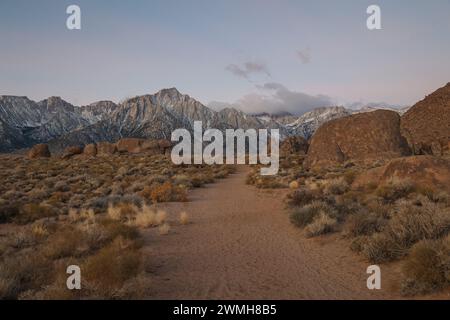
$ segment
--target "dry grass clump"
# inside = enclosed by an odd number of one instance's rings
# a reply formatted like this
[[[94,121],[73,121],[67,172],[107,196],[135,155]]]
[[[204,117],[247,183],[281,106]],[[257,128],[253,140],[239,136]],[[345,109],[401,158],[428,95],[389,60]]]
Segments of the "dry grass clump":
[[[40,204],[30,203],[25,205],[19,210],[19,214],[13,220],[18,223],[23,224],[29,223],[40,219],[55,216],[59,213],[55,208],[47,204],[42,203]]]
[[[136,227],[147,228],[157,225],[157,221],[155,212],[149,207],[145,205],[144,205],[142,209],[136,214],[134,222],[133,222]]]
[[[403,198],[415,191],[415,186],[413,182],[408,180],[401,180],[397,178],[391,178],[388,182],[381,185],[376,189],[376,195],[382,198],[387,202],[393,202],[401,198]]]
[[[83,278],[84,284],[94,297],[107,298],[114,298],[116,294],[122,287],[127,280],[134,277],[139,273],[141,264],[141,254],[135,246],[133,242],[120,237],[118,237],[113,242],[101,249],[95,254],[89,257],[81,267],[83,271]]]
[[[326,233],[333,232],[335,228],[337,225],[337,220],[333,218],[332,219],[329,215],[322,211],[320,211],[319,214],[314,217],[312,222],[305,227],[305,233],[307,237],[313,237],[321,235]]]
[[[344,233],[345,233],[347,237],[370,236],[374,233],[381,231],[386,223],[387,220],[375,212],[370,212],[360,211],[355,214],[348,216],[346,223],[345,229]]]
[[[293,207],[303,206],[309,204],[314,200],[319,197],[318,196],[317,192],[311,191],[310,189],[304,188],[300,188],[288,194],[287,199],[289,205]]]
[[[164,184],[153,186],[155,187],[145,187],[143,191],[139,194],[145,199],[150,199],[153,203],[170,202],[174,201],[175,202],[187,202],[187,193],[185,188],[173,185],[171,182],[165,182]]]
[[[337,178],[335,179],[329,180],[324,183],[324,193],[327,195],[340,195],[348,191],[349,190],[349,186],[345,179],[343,178]]]
[[[405,295],[413,295],[431,293],[450,285],[450,236],[440,240],[424,240],[413,246],[409,255],[403,265],[402,293]]]
[[[180,213],[179,221],[181,223],[179,224],[186,225],[190,223],[189,214],[188,216],[187,212],[184,211]]]
[[[165,235],[169,234],[170,230],[171,229],[169,224],[167,223],[162,224],[159,228],[159,231],[160,235]]]
[[[331,218],[335,219],[336,213],[334,209],[330,206],[324,202],[320,201],[315,201],[300,208],[295,209],[291,212],[290,217],[291,223],[298,227],[306,227],[314,222],[315,218],[320,215],[323,214]]]

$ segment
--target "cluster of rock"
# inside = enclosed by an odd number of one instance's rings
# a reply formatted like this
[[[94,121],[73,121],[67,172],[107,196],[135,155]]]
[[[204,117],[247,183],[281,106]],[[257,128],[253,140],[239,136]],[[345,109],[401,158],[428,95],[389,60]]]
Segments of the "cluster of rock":
[[[154,155],[161,154],[169,154],[173,144],[169,141],[164,139],[158,140],[150,140],[134,138],[124,138],[117,141],[116,143],[104,142],[89,144],[83,147],[79,146],[72,146],[65,148],[61,156],[62,159],[68,159],[76,155],[81,155],[87,157],[92,157],[110,155],[118,153],[130,153],[128,154],[145,153]],[[51,155],[48,144],[37,144],[30,149],[28,153],[28,158],[31,159],[50,157]]]
[[[431,94],[408,110],[402,117],[396,112],[385,110],[378,110],[371,112],[352,115],[327,122],[318,129],[312,137],[307,157],[304,163],[305,168],[330,166],[344,163],[348,161],[363,161],[384,160],[411,155],[434,155],[438,156],[450,154],[450,83]]]

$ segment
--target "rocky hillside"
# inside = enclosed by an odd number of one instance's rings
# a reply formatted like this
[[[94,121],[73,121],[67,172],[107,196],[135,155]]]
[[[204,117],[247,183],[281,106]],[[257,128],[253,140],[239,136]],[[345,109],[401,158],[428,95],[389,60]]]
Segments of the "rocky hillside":
[[[407,112],[402,116],[401,127],[402,133],[407,139],[410,146],[413,150],[415,154],[431,154],[438,155],[450,153],[450,82],[447,85],[437,90],[423,99],[416,104]]]

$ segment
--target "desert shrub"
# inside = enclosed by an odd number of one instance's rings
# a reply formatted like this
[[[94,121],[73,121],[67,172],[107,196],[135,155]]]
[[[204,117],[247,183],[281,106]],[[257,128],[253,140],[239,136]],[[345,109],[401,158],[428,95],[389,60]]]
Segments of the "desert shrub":
[[[376,190],[376,195],[382,198],[387,202],[393,202],[401,198],[404,198],[415,190],[415,186],[411,181],[407,180],[400,180],[396,178],[392,178],[386,183],[379,186]]]
[[[299,187],[299,182],[295,180],[293,182],[292,180],[289,184],[289,188],[293,190],[298,189]]]
[[[132,240],[136,240],[139,236],[139,232],[136,228],[114,220],[108,219],[100,219],[99,224],[102,229],[105,233],[105,238],[110,241],[114,240],[115,238],[120,237],[124,239]]]
[[[375,233],[369,237],[365,238],[363,242],[359,243],[360,252],[372,263],[380,263],[394,260],[401,256],[405,253],[404,249],[398,246],[396,242],[388,235],[384,233]]]
[[[403,274],[402,287],[402,294],[407,295],[425,294],[436,291],[450,284],[450,248],[448,238],[447,241],[437,240],[425,240],[418,243],[412,248],[411,252],[404,263],[402,270]]]
[[[149,227],[157,225],[157,220],[156,213],[149,207],[145,205],[144,205],[142,209],[138,212],[133,223],[136,227],[148,228]]]
[[[170,231],[170,225],[167,223],[162,224],[159,228],[159,231],[160,235],[167,235]]]
[[[83,236],[84,236],[82,232],[72,227],[66,227],[59,230],[50,236],[46,244],[42,249],[43,255],[48,258],[53,259],[59,259],[64,257],[77,256],[82,248],[83,240]]]
[[[180,224],[185,225],[189,224],[190,221],[189,216],[187,213],[187,212],[184,211],[180,213],[180,217],[179,218]]]
[[[322,212],[326,214],[331,217],[336,216],[335,210],[325,203],[321,201],[315,201],[303,207],[293,210],[290,215],[290,219],[291,223],[298,227],[304,227],[313,222],[314,218]]]
[[[410,247],[419,241],[427,239],[430,240],[437,239],[448,234],[450,227],[450,215],[447,209],[441,208],[435,204],[429,202],[420,207],[409,204],[403,204],[387,223],[380,233],[375,233],[370,237],[368,237],[367,242],[363,247],[362,251],[367,258],[374,262],[382,262],[396,259],[405,255]]]
[[[278,180],[276,176],[259,176],[255,181],[254,185],[258,188],[265,189],[273,189],[282,188],[286,186]]]
[[[367,212],[361,211],[357,213],[349,216],[346,223],[345,234],[350,237],[354,237],[366,235],[370,235],[376,232],[380,232],[386,222],[386,221],[376,214],[372,212]]]
[[[310,203],[316,199],[317,195],[316,193],[310,190],[305,188],[294,190],[294,191],[287,195],[288,204],[291,206],[302,206],[306,205]]]
[[[155,203],[176,201],[179,202],[183,202],[187,201],[187,194],[186,189],[176,186],[169,182],[165,182],[167,183],[153,187],[145,187],[141,194],[145,198],[149,198]]]
[[[404,205],[400,208],[398,213],[393,216],[388,225],[386,231],[396,242],[400,246],[404,248],[408,248],[415,243],[424,239],[436,239],[448,233],[450,229],[450,215],[449,211],[440,207],[433,203],[428,203],[420,207],[412,205]]]
[[[330,195],[340,195],[348,191],[349,187],[348,183],[342,178],[335,178],[337,179],[328,180],[325,184],[324,189],[324,193]]]
[[[31,204],[26,204],[21,208],[18,216],[16,216],[15,221],[19,223],[27,223],[44,218],[55,216],[58,214],[57,210],[49,205],[45,204],[41,204],[29,203]]]
[[[448,194],[444,191],[437,191],[436,189],[423,186],[418,186],[416,189],[417,193],[418,193],[427,197],[427,199],[433,202],[438,203],[442,203],[446,205],[450,205],[450,198]]]
[[[53,272],[52,273],[53,267],[51,261],[47,259],[38,251],[28,251],[9,257],[5,257],[1,260],[0,267],[0,299],[17,299],[21,293],[31,289],[38,288],[48,283],[52,280]]]
[[[139,273],[141,262],[141,254],[133,246],[132,242],[122,238],[118,238],[109,245],[99,250],[96,254],[89,257],[82,267],[84,277],[81,279],[84,280],[87,288],[91,290],[93,295],[104,298],[114,298],[115,294],[123,285],[127,280],[134,277]]]
[[[314,217],[312,223],[308,224],[305,228],[305,232],[307,237],[313,237],[327,233],[333,232],[335,228],[337,225],[337,220],[329,216],[322,211],[319,214]]]
[[[124,202],[126,203],[120,203],[116,205],[110,205],[108,208],[107,213],[109,217],[110,218],[114,220],[123,221],[130,217],[134,216],[139,210],[139,208],[134,205]]]

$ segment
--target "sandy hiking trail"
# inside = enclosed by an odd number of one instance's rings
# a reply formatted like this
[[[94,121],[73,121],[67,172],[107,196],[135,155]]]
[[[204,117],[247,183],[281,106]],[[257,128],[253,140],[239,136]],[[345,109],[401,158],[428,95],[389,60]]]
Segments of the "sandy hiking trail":
[[[169,212],[169,223],[173,226],[169,235],[159,235],[157,229],[146,230],[144,234],[145,244],[143,250],[149,262],[147,267],[152,274],[151,299],[388,299],[393,298],[382,276],[382,290],[368,290],[366,286],[367,275],[365,270],[369,264],[356,256],[344,244],[334,241],[332,236],[324,240],[304,239],[300,230],[291,225],[284,207],[282,192],[261,191],[244,183],[249,167],[240,167],[237,173],[219,182],[200,189],[196,189],[190,193],[190,203],[173,203],[162,205]],[[181,211],[188,212],[192,224],[180,225],[177,221]]]

